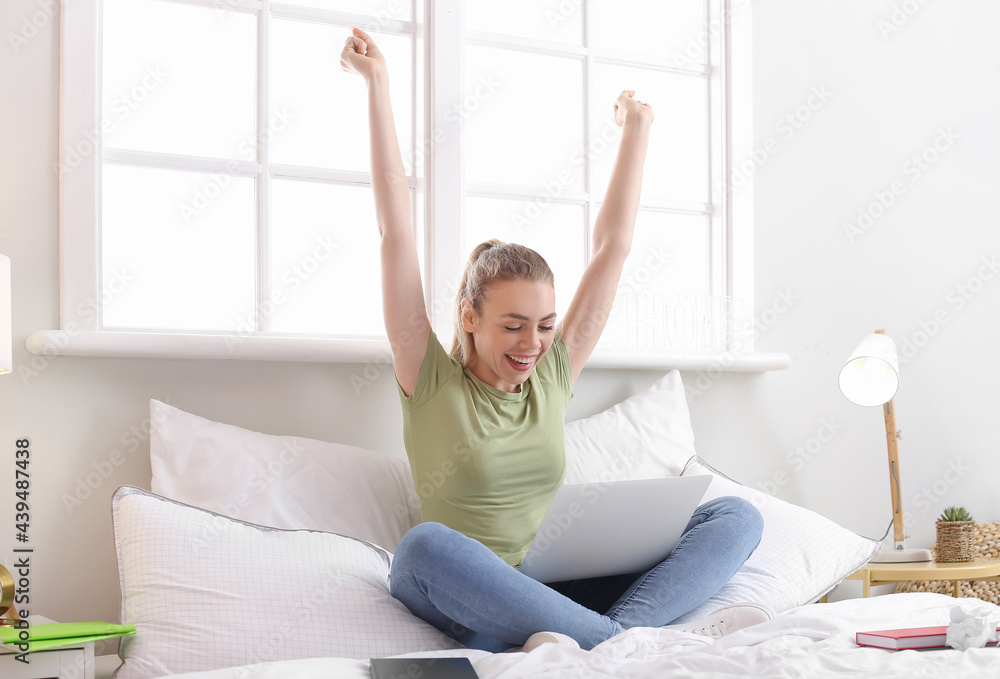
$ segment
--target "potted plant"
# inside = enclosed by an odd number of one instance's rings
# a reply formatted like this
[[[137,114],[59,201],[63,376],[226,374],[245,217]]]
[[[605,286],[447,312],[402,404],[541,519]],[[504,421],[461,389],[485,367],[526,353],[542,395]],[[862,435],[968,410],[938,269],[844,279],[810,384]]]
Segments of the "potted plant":
[[[975,539],[976,529],[974,521],[965,508],[951,506],[946,508],[936,522],[937,530],[937,539],[935,551],[935,562],[957,562],[972,561],[975,557]]]

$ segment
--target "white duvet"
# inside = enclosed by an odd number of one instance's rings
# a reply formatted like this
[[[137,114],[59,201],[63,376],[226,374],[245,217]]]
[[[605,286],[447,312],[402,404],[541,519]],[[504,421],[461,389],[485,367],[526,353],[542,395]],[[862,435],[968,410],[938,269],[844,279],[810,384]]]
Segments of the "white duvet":
[[[859,647],[853,642],[856,631],[948,624],[950,608],[959,603],[965,607],[997,607],[978,600],[960,599],[933,593],[908,593],[801,606],[766,622],[715,640],[667,629],[633,628],[587,652],[550,643],[527,653],[514,652],[495,654],[479,651],[443,651],[411,655],[443,656],[466,655],[482,679],[512,679],[518,677],[628,678],[697,677],[725,679],[731,677],[813,678],[841,676],[892,678],[936,677],[947,678],[1000,677],[1000,648],[971,649],[964,652],[951,649],[920,651],[892,651]],[[369,679],[368,662],[337,657],[275,662],[179,675],[175,679],[234,679],[257,678],[306,679],[334,677]]]

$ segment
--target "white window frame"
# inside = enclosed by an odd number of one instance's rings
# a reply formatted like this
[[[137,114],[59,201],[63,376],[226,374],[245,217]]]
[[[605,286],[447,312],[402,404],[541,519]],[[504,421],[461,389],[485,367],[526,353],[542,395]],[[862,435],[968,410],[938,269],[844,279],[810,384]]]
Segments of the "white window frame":
[[[128,332],[101,329],[95,301],[101,298],[99,262],[99,176],[102,151],[99,134],[94,135],[91,152],[60,180],[60,330],[41,330],[28,337],[28,349],[34,353],[52,355],[279,360],[348,362],[385,361],[390,354],[387,341],[329,338],[209,333]],[[426,174],[418,160],[410,186],[416,189],[415,209],[422,211],[425,233],[417,233],[423,256],[425,292],[434,327],[444,337],[450,336],[454,284],[463,263],[461,228],[465,190],[461,167],[461,134],[435,135],[435,131],[454,125],[444,117],[462,93],[464,55],[463,0],[427,0],[423,23],[417,22],[415,44],[423,45],[427,76],[414,81],[415,125],[420,126],[427,150]],[[752,177],[734,193],[727,181],[734,150],[752,147],[750,9],[747,0],[707,0],[711,9],[705,33],[710,62],[720,66],[709,70],[711,130],[710,181],[712,261],[725,263],[712,271],[713,288],[744,303],[731,321],[749,328],[753,318],[753,266]],[[71,143],[79,150],[80,130],[98,130],[100,118],[99,79],[100,1],[63,3],[60,63],[60,163],[66,163]],[[754,353],[751,336],[724,352],[694,354],[665,351],[595,351],[589,366],[666,369],[758,371],[785,368],[789,361],[788,355]],[[288,15],[308,16],[313,10],[262,0],[183,0],[198,5],[265,14],[273,9]],[[268,120],[266,68],[262,70],[259,120]],[[411,22],[386,22],[380,26],[384,30],[413,33]],[[367,25],[371,18],[339,14],[357,25]],[[268,281],[258,280],[258,299],[267,298]],[[371,184],[366,173],[337,173]],[[258,209],[266,210],[267,192],[260,192]],[[244,163],[246,172],[259,172],[260,163]],[[596,199],[592,190],[587,205],[593,215]],[[266,163],[267,144],[258,139]],[[593,53],[587,53],[588,68],[595,60]],[[329,16],[339,13],[316,11]]]

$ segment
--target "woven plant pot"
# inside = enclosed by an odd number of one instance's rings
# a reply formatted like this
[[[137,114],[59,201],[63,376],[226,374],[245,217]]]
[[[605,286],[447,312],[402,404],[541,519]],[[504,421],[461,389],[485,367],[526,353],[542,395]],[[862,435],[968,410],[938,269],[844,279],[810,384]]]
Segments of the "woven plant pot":
[[[975,521],[936,521],[937,535],[935,561],[945,563],[974,561],[976,554],[975,544],[976,530]]]
[[[981,559],[995,559],[1000,558],[1000,522],[976,524],[975,546],[976,558]],[[1000,582],[990,581],[967,581],[962,584],[961,597],[974,598],[1000,605]],[[951,594],[953,586],[951,582],[938,580],[929,581],[925,580],[899,583],[896,588],[896,592],[934,592],[944,594]],[[937,561],[936,554],[936,545],[931,550]]]

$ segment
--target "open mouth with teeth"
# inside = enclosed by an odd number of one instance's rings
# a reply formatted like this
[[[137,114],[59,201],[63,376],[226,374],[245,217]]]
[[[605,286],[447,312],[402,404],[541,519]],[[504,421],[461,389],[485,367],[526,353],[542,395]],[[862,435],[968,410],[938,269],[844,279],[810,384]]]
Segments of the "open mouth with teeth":
[[[534,362],[536,356],[519,356],[508,354],[504,354],[506,361],[507,359],[508,364],[516,370],[521,371],[526,371],[530,369]]]

